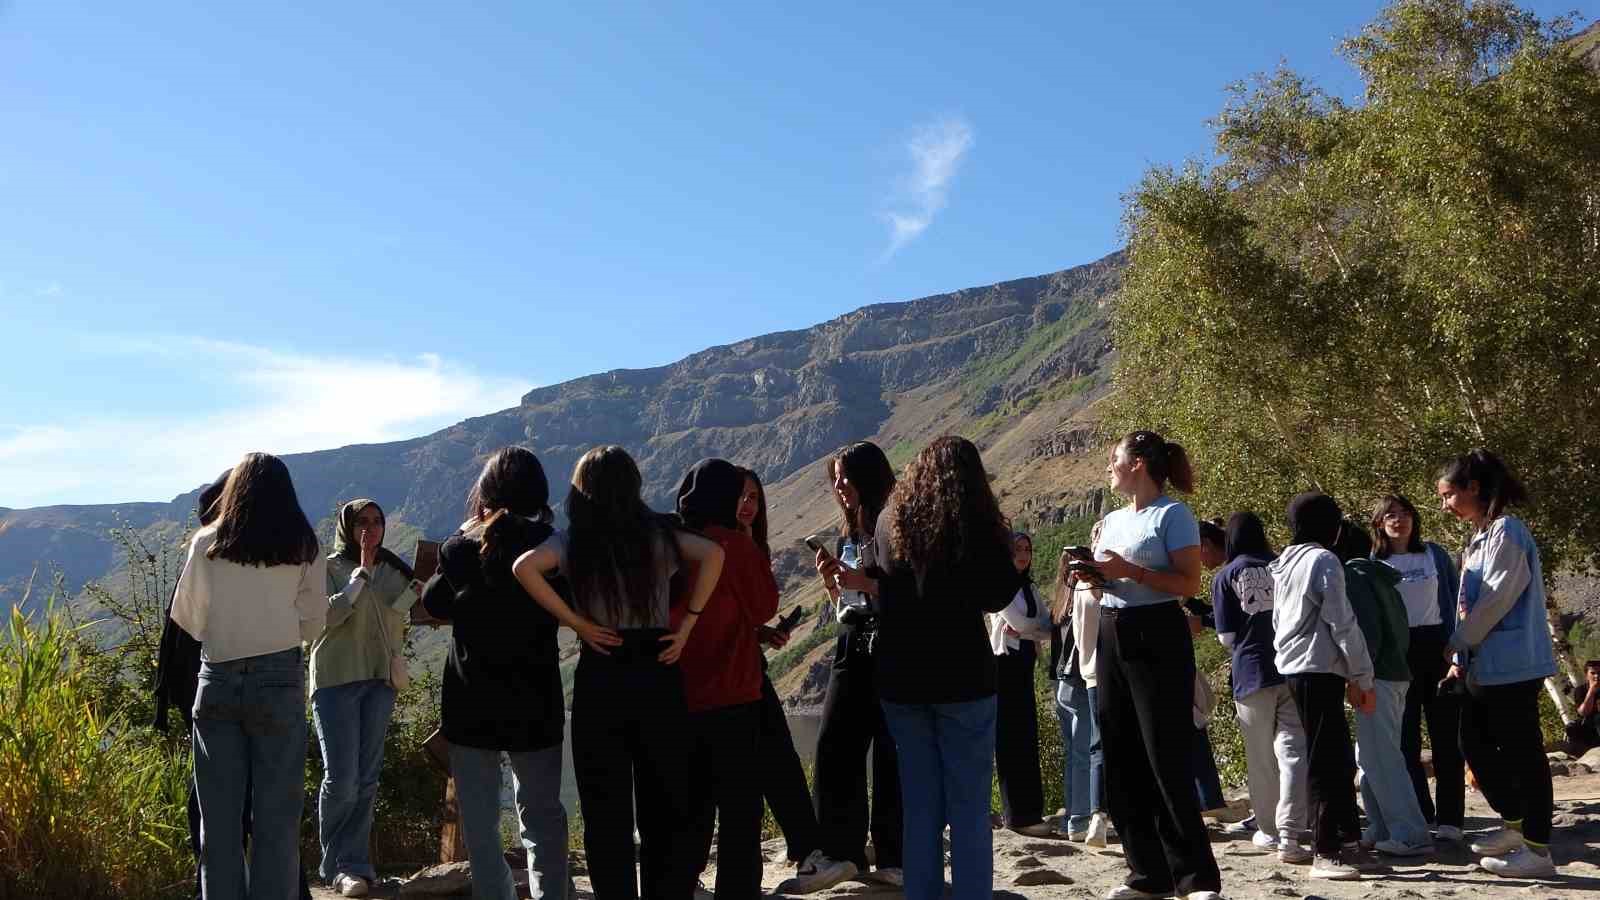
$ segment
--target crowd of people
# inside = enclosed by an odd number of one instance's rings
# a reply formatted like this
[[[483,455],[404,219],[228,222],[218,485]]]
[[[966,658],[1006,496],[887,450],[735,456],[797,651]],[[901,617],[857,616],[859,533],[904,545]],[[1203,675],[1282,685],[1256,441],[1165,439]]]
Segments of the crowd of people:
[[[1504,826],[1470,841],[1485,870],[1501,875],[1549,876],[1552,800],[1536,701],[1541,680],[1555,673],[1537,546],[1511,508],[1527,499],[1517,479],[1495,455],[1479,450],[1446,463],[1435,482],[1440,504],[1473,530],[1459,558],[1422,538],[1416,507],[1401,495],[1383,496],[1363,524],[1321,492],[1295,496],[1285,511],[1290,545],[1275,553],[1262,517],[1246,510],[1206,523],[1168,494],[1194,488],[1186,451],[1153,431],[1133,431],[1112,448],[1106,471],[1112,490],[1127,501],[1096,524],[1090,546],[1064,548],[1051,597],[1035,593],[1032,542],[1002,515],[977,447],[959,436],[933,440],[898,477],[877,445],[853,442],[829,459],[830,490],[843,522],[836,536],[807,538],[838,629],[810,786],[762,654],[786,643],[793,618],[779,620],[765,492],[758,474],[721,459],[701,460],[682,477],[672,514],[650,509],[637,465],[621,446],[596,447],[576,462],[558,530],[545,470],[531,450],[508,446],[490,456],[466,499],[465,522],[440,548],[438,571],[424,584],[384,545],[384,510],[368,498],[341,507],[331,554],[322,552],[281,459],[252,453],[205,491],[163,639],[158,696],[180,710],[193,731],[192,838],[198,858],[197,897],[288,900],[308,890],[298,859],[308,689],[324,770],[316,804],[322,856],[315,875],[343,896],[364,896],[376,875],[368,850],[386,729],[407,674],[401,652],[413,605],[452,628],[440,707],[476,899],[513,900],[517,890],[501,848],[501,766],[507,760],[533,897],[568,897],[568,817],[560,798],[566,718],[557,636],[566,627],[581,641],[570,702],[572,754],[589,875],[596,898],[694,898],[715,848],[715,897],[761,896],[763,802],[781,827],[793,873],[783,892],[808,894],[856,877],[898,886],[913,900],[942,896],[948,856],[951,897],[990,897],[993,879],[992,779],[998,779],[1006,828],[1100,847],[1119,839],[1129,872],[1107,898],[1219,898],[1223,885],[1202,813],[1223,803],[1206,727],[1217,703],[1191,643],[1210,626],[1231,654],[1231,691],[1245,749],[1252,816],[1232,829],[1316,878],[1359,879],[1378,853],[1413,858],[1462,833],[1466,764]],[[1046,820],[1033,674],[1046,645],[1063,748],[1063,816]],[[1437,782],[1432,792],[1419,755],[1426,721]],[[1600,688],[1589,688],[1581,711],[1600,711]],[[1209,603],[1194,602],[1210,569]]]

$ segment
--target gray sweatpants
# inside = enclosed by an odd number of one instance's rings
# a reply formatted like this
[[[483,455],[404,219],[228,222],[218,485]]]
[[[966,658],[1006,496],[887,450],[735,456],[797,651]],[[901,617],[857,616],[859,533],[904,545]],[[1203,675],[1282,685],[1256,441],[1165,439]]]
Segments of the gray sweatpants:
[[[1306,735],[1291,693],[1286,683],[1260,689],[1234,702],[1246,753],[1249,795],[1259,830],[1269,836],[1297,841],[1302,830],[1307,827],[1308,765],[1306,754]]]

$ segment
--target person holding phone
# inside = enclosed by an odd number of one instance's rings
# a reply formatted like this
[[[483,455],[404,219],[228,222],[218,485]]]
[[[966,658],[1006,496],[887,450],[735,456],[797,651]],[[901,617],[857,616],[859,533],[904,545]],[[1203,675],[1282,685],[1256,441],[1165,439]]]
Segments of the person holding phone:
[[[1104,807],[1104,764],[1095,708],[1097,696],[1095,672],[1099,622],[1099,578],[1097,570],[1082,567],[1094,558],[1092,548],[1068,546],[1061,551],[1055,597],[1050,611],[1057,627],[1052,639],[1052,677],[1058,681],[1054,703],[1062,734],[1063,756],[1063,806],[1068,814],[1061,826],[1068,840],[1096,847],[1106,847],[1109,827]],[[1100,526],[1097,522],[1093,532],[1097,536]]]
[[[863,592],[842,588],[836,580],[837,564],[862,572],[876,564],[875,534],[879,516],[897,482],[887,456],[874,443],[862,441],[848,445],[829,460],[828,469],[832,490],[844,523],[831,549],[818,538],[812,539],[816,566],[843,630],[838,639],[824,701],[816,754],[814,792],[823,852],[829,859],[851,861],[863,875],[869,872],[865,842],[870,831],[876,864],[870,877],[893,886],[902,885],[902,827],[900,781],[895,746],[884,718],[877,683],[874,646],[877,638],[877,617]],[[872,767],[870,819],[866,762],[870,747]]]
[[[1370,863],[1360,848],[1359,814],[1352,788],[1357,764],[1344,712],[1345,700],[1367,715],[1376,710],[1375,675],[1368,648],[1346,590],[1345,569],[1331,548],[1337,546],[1343,513],[1333,498],[1319,492],[1297,494],[1286,510],[1293,543],[1267,567],[1273,578],[1274,665],[1287,680],[1306,734],[1309,811],[1313,832],[1312,879],[1355,880]]]
[[[327,559],[328,608],[325,628],[310,647],[310,681],[313,721],[322,752],[324,772],[318,794],[319,838],[322,850],[321,878],[342,896],[365,896],[376,873],[368,852],[386,735],[397,692],[391,669],[405,664],[402,654],[409,611],[421,591],[408,564],[383,545],[387,518],[374,500],[362,498],[346,502],[338,513],[333,552]]]
[[[1099,726],[1106,758],[1107,800],[1130,870],[1125,882],[1106,895],[1113,900],[1176,894],[1189,900],[1216,900],[1222,884],[1195,792],[1193,763],[1195,662],[1191,634],[1181,602],[1199,591],[1201,572],[1198,523],[1189,508],[1167,496],[1168,487],[1187,492],[1194,488],[1193,474],[1185,448],[1151,431],[1134,431],[1111,449],[1106,471],[1111,490],[1130,501],[1107,515],[1095,548],[1095,574],[1103,581],[1097,664]]]
[[[822,850],[820,831],[806,774],[794,743],[785,711],[767,672],[767,661],[763,654],[757,764],[761,793],[787,843],[787,857],[795,866],[795,875],[780,885],[780,893],[807,894],[833,886],[858,874],[854,864],[846,860],[830,860]],[[744,481],[736,516],[740,529],[758,545],[770,572],[771,554],[768,538],[768,513],[764,487],[756,472],[740,468]],[[757,636],[762,645],[776,649],[784,647],[804,611],[798,605],[788,615],[780,618],[775,625],[758,625]]]

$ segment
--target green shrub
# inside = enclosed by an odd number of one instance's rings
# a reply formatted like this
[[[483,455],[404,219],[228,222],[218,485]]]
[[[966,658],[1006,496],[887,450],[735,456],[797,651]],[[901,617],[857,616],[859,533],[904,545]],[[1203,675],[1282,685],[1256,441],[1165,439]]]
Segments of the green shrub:
[[[813,649],[838,637],[840,626],[832,616],[824,616],[808,634],[791,642],[769,659],[767,670],[768,676],[775,682],[801,662]]]
[[[124,710],[104,706],[89,670],[80,664],[82,635],[52,605],[34,621],[14,607],[0,645],[0,897],[69,897],[89,899],[152,900],[183,894],[193,873],[193,859],[187,843],[188,754],[170,752],[153,733],[129,720]]]

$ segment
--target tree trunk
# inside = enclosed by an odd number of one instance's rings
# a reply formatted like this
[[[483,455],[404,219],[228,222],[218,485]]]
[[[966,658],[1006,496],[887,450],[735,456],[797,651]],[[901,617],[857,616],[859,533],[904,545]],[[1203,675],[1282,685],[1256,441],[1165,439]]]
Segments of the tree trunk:
[[[452,775],[447,781],[445,796],[445,807],[440,839],[440,863],[458,862],[467,860],[467,853],[458,805],[455,780]]]

